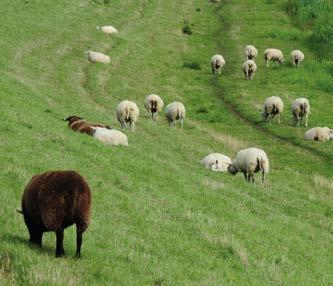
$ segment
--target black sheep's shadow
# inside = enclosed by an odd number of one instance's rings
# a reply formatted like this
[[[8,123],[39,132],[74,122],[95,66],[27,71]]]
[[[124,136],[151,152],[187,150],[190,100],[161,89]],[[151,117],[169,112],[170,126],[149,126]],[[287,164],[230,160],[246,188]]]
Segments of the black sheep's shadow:
[[[2,237],[5,242],[16,245],[20,244],[28,247],[33,250],[37,250],[42,253],[49,254],[50,256],[54,256],[55,254],[55,249],[49,246],[44,246],[40,247],[34,244],[30,243],[28,238],[24,238],[17,235],[16,235],[5,233]]]

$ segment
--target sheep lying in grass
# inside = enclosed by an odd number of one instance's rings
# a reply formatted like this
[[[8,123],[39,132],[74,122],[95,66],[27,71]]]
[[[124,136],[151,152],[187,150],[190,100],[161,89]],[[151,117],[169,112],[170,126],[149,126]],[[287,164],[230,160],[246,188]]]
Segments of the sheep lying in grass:
[[[109,35],[116,34],[118,34],[118,30],[114,27],[110,25],[106,26],[97,26],[96,29],[98,29],[105,33]]]
[[[144,103],[145,108],[149,113],[154,121],[156,121],[158,112],[159,112],[163,109],[164,103],[162,99],[157,95],[155,94],[151,94],[146,97]]]
[[[78,116],[70,116],[66,118],[65,117],[64,121],[68,121],[68,127],[72,129],[74,131],[82,133],[85,133],[91,136],[93,135],[94,131],[94,127],[102,127],[107,129],[111,129],[109,126],[101,124],[96,123],[92,123],[88,122],[84,119]]]
[[[304,59],[304,54],[299,50],[294,50],[293,52],[292,50],[290,57],[291,55],[291,59],[294,67],[298,67],[299,63],[303,61]]]
[[[181,124],[181,128],[183,129],[183,122],[185,118],[185,109],[184,105],[180,102],[173,102],[166,106],[166,117],[168,121],[170,127],[176,123],[176,120],[180,120]]]
[[[223,172],[227,172],[228,170],[228,166],[231,165],[232,161],[231,161],[230,157],[227,156],[219,153],[213,153],[206,156],[206,157],[202,159],[201,164],[205,166],[205,168],[208,168],[212,170],[212,171]]]
[[[265,121],[274,121],[275,116],[278,116],[278,122],[280,125],[280,118],[283,111],[284,104],[283,103],[280,97],[273,96],[268,98],[267,98],[264,103],[263,109],[262,116]]]
[[[256,63],[252,60],[246,60],[243,64],[242,66],[244,74],[245,74],[245,79],[252,80],[255,72],[256,72],[257,68],[257,67]]]
[[[107,55],[97,52],[91,51],[87,51],[86,53],[90,62],[97,62],[106,64],[110,63],[110,57]]]
[[[121,102],[120,102],[116,110],[116,115],[118,120],[121,124],[122,129],[126,128],[127,123],[130,123],[130,129],[133,133],[135,130],[135,124],[138,120],[139,114],[139,109],[135,102],[125,100]]]
[[[246,61],[247,60],[255,60],[256,56],[257,58],[258,53],[257,48],[256,50],[255,46],[251,45],[247,45],[244,49],[244,53]]]
[[[236,158],[232,162],[232,163],[228,168],[229,172],[234,175],[238,172],[242,172],[246,180],[250,182],[252,177],[252,182],[254,182],[254,173],[261,171],[262,173],[262,184],[264,181],[266,176],[269,171],[269,163],[268,158],[266,154],[263,150],[255,148],[247,148],[241,150],[237,153]]]
[[[222,67],[225,65],[225,61],[223,57],[224,56],[218,55],[214,55],[211,59],[211,63],[212,73],[214,74],[219,73],[217,74],[221,74]]]
[[[296,125],[296,122],[298,127],[302,122],[304,117],[305,117],[305,127],[309,126],[308,125],[308,117],[310,113],[310,106],[309,101],[305,98],[296,98],[292,103],[292,105],[291,110],[294,117],[294,121]]]
[[[93,137],[100,141],[106,145],[112,146],[116,146],[120,145],[124,146],[128,146],[128,139],[126,135],[121,132],[117,130],[112,129],[112,130],[101,127],[95,127],[93,128],[94,130]]]
[[[44,232],[53,231],[56,233],[56,258],[66,254],[63,247],[64,229],[76,223],[77,242],[76,257],[80,257],[81,253],[82,237],[83,233],[88,227],[90,219],[91,191],[85,179],[81,175],[74,171],[51,171],[33,177],[26,187],[22,197],[22,211],[18,211],[23,214],[25,223],[28,229],[30,236],[30,242],[42,247],[42,237]]]
[[[278,62],[280,66],[284,61],[282,51],[279,51],[281,50],[270,48],[272,49],[266,49],[264,53],[264,57],[266,62],[266,66],[269,67],[269,61]]]
[[[325,142],[331,139],[333,139],[333,130],[327,127],[315,127],[310,129],[305,132],[304,137],[307,140],[312,140]]]

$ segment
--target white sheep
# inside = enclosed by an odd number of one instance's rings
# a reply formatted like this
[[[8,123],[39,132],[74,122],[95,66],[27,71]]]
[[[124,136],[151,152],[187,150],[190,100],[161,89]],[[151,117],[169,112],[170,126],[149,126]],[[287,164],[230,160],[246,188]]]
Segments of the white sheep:
[[[106,64],[110,63],[110,57],[107,55],[97,52],[91,51],[87,51],[86,53],[90,62],[97,62]]]
[[[139,109],[135,102],[125,100],[121,102],[120,102],[118,106],[117,105],[116,113],[118,121],[121,123],[121,127],[124,129],[125,128],[127,123],[129,122],[131,131],[134,132],[135,130],[135,124],[138,120],[139,114]]]
[[[242,66],[244,74],[245,74],[245,79],[252,80],[255,72],[256,72],[257,68],[257,67],[256,63],[252,60],[246,60],[243,64]]]
[[[223,172],[227,172],[228,170],[228,166],[231,165],[232,161],[231,161],[230,157],[227,156],[219,153],[213,153],[206,156],[206,157],[202,159],[201,164],[205,166],[205,168],[208,168],[212,170],[212,171]]]
[[[269,67],[269,61],[278,62],[279,64],[279,65],[283,63],[284,62],[283,55],[282,51],[278,49],[270,48],[271,49],[266,49],[264,53],[264,57],[266,62],[266,66]]]
[[[105,33],[109,35],[116,34],[118,34],[118,30],[114,27],[110,25],[106,26],[97,26],[96,29],[98,29]]]
[[[290,57],[291,55],[291,60],[293,64],[294,67],[298,67],[298,64],[304,60],[304,55],[302,51],[298,50],[295,50],[291,52]]]
[[[274,121],[275,116],[278,116],[278,122],[280,125],[280,118],[283,111],[284,104],[283,103],[280,97],[273,96],[266,99],[263,106],[263,111],[261,114],[264,120],[269,122],[270,120]]]
[[[214,75],[217,71],[218,74],[221,74],[222,67],[225,65],[225,61],[222,55],[214,55],[211,59],[211,64],[212,72]]]
[[[144,103],[145,108],[149,113],[154,121],[156,121],[158,112],[160,112],[163,108],[164,104],[163,100],[159,96],[155,94],[151,94],[146,97]]]
[[[220,2],[220,0],[208,0],[210,4],[217,6]]]
[[[313,140],[325,142],[331,139],[333,139],[333,130],[327,127],[315,127],[310,129],[305,132],[304,137],[307,140]]]
[[[309,126],[308,125],[308,117],[310,113],[310,106],[309,101],[305,98],[296,98],[292,103],[292,105],[291,110],[294,117],[294,121],[296,125],[296,122],[298,127],[302,122],[304,117],[305,117],[305,127]]]
[[[185,109],[184,105],[180,102],[173,102],[166,106],[166,117],[168,121],[170,127],[173,125],[175,125],[176,120],[180,120],[181,124],[181,128],[183,128],[183,121],[185,118]]]
[[[244,53],[246,61],[247,59],[249,60],[253,60],[257,57],[258,53],[257,48],[256,50],[255,46],[251,45],[247,45],[244,49]]]
[[[268,158],[266,154],[263,150],[256,148],[247,148],[239,151],[236,156],[232,163],[228,168],[229,172],[234,175],[238,172],[242,172],[246,180],[250,182],[252,177],[252,182],[254,182],[254,173],[261,171],[262,173],[262,184],[264,181],[266,176],[269,171],[269,163]]]
[[[122,145],[123,146],[128,146],[128,140],[127,136],[123,133],[117,130],[104,128],[102,127],[93,127],[94,131],[93,136],[94,137],[98,140],[107,145],[114,146]]]

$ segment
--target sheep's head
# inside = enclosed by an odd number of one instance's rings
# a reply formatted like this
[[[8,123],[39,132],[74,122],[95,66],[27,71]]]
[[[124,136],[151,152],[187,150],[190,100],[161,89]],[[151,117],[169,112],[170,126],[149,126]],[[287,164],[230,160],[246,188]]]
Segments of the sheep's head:
[[[65,121],[69,121],[69,125],[70,124],[76,121],[84,119],[78,116],[69,116],[69,117],[62,119]]]
[[[215,62],[215,66],[216,68],[220,68],[221,64],[220,60],[217,59]]]
[[[228,166],[228,171],[233,175],[237,174],[238,171],[232,164]]]
[[[265,121],[267,118],[267,113],[265,111],[260,113],[263,120]]]

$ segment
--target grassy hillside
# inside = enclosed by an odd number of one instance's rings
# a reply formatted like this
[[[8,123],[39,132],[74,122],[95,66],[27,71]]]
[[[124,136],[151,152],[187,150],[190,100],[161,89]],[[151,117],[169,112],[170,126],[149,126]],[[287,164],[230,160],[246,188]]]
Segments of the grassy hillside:
[[[332,124],[332,61],[328,58],[319,58],[308,42],[306,33],[295,26],[285,11],[284,1],[265,1],[253,0],[223,1],[216,9],[203,0],[166,1],[130,0],[92,1],[88,0],[72,1],[15,1],[3,0],[0,10],[1,64],[0,72],[1,168],[0,184],[2,197],[0,212],[0,285],[329,285],[333,283],[332,239],[333,141],[324,143],[302,141],[305,127],[293,128],[289,107],[293,98],[304,96],[309,98],[312,110],[309,121],[310,127]],[[34,174],[56,169],[75,169],[89,181],[93,196],[91,225],[83,238],[82,259],[75,260],[75,227],[65,230],[65,258],[54,259],[55,233],[45,233],[42,250],[27,245],[28,233],[21,216],[17,212],[24,187]],[[123,99],[135,100],[142,111],[135,135],[127,132],[130,146],[126,148],[108,148],[90,137],[72,132],[61,118],[74,114],[120,129],[115,116],[115,107]],[[260,185],[259,174],[255,184],[247,184],[242,175],[217,174],[204,169],[199,163],[202,158],[212,152],[220,152],[233,157],[240,148],[255,146],[265,149],[271,164],[267,185]],[[184,129],[169,128],[162,114],[154,124],[142,107],[146,95],[153,92],[161,95],[166,103],[176,100],[183,101],[188,111]],[[286,56],[295,48],[304,50],[306,58],[300,69],[295,70],[287,64],[279,68],[265,68],[262,56],[264,48],[274,47],[282,49]],[[281,125],[260,123],[259,113],[264,99],[272,95],[280,95],[286,104]],[[243,45],[254,43],[259,48],[258,70],[253,81],[244,81],[241,69]],[[110,54],[111,65],[90,64],[83,53],[88,50],[94,50]],[[227,63],[220,77],[211,76],[209,61],[212,55],[222,53]],[[96,29],[96,25],[112,24],[120,30],[119,36],[110,38]],[[182,64],[195,62],[201,66],[200,70],[184,68]],[[184,21],[188,21],[193,35],[183,35]]]

